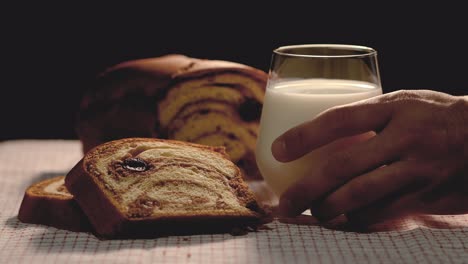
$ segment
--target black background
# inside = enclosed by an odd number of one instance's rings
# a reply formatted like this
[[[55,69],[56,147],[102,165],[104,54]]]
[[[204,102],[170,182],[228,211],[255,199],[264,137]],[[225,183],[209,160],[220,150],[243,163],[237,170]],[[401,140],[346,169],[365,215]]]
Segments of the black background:
[[[5,7],[2,28],[2,83],[0,140],[19,138],[76,138],[73,126],[75,113],[83,93],[94,76],[107,67],[126,60],[157,56],[170,53],[181,53],[192,57],[231,60],[268,70],[272,49],[283,45],[313,43],[335,43],[364,45],[373,47],[378,51],[381,76],[384,92],[389,92],[400,89],[430,89],[455,94],[468,94],[468,85],[465,77],[468,73],[468,41],[466,36],[468,23],[463,8],[447,5],[387,5],[376,2],[369,6],[356,2],[349,3],[347,7],[334,2],[327,6],[318,6],[314,1],[303,5],[283,2],[283,4],[272,3],[256,7],[240,2],[220,2],[203,8],[194,2],[189,6],[184,2],[159,3],[155,6],[117,5],[112,3],[100,6],[26,6]]]

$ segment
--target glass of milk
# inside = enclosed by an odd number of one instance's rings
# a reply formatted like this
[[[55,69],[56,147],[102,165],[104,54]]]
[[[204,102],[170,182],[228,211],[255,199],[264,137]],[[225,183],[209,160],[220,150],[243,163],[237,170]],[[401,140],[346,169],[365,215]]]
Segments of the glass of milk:
[[[273,52],[265,98],[261,116],[259,137],[257,141],[256,156],[257,164],[262,175],[275,194],[279,196],[293,183],[310,173],[312,167],[326,157],[332,147],[325,151],[322,148],[309,153],[295,161],[284,163],[276,161],[271,152],[271,145],[276,138],[289,129],[306,121],[312,120],[316,115],[331,107],[365,99],[382,94],[376,51],[369,47],[350,45],[322,44],[311,44],[280,47]],[[345,144],[349,144],[354,139],[348,138]],[[335,144],[335,151],[341,144]]]

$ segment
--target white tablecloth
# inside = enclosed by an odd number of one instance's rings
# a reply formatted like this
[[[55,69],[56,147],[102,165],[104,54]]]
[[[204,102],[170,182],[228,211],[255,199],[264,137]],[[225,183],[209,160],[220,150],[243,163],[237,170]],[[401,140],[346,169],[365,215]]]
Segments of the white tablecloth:
[[[82,157],[79,141],[45,140],[20,140],[0,142],[0,263],[351,263],[468,263],[468,215],[454,216],[421,216],[399,223],[385,223],[379,227],[384,231],[368,233],[358,233],[335,230],[312,224],[287,224],[276,221],[268,224],[269,230],[263,230],[242,236],[216,235],[177,236],[143,240],[114,240],[100,241],[90,234],[65,231],[49,227],[18,222],[17,214],[25,189],[32,183],[42,179],[65,174]]]

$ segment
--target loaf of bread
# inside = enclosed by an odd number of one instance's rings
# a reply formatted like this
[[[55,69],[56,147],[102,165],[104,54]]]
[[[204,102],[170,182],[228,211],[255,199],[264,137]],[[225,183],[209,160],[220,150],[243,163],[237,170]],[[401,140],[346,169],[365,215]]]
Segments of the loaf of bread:
[[[261,179],[255,160],[254,154],[267,77],[265,72],[245,65],[232,62],[194,59],[180,55],[168,55],[162,57],[125,62],[109,69],[98,77],[93,87],[83,99],[77,125],[77,132],[83,144],[84,152],[88,151],[93,147],[109,140],[131,137],[154,137],[178,140],[213,146],[224,146],[231,160],[241,168],[248,179]]]
[[[177,141],[142,138],[127,138],[102,144],[88,152],[84,157],[66,176],[65,185],[88,217],[98,235],[107,238],[145,238],[169,235],[229,232],[234,229],[255,226],[261,222],[262,212],[249,189],[243,181],[240,170],[228,158],[223,148],[206,146]]]
[[[82,99],[77,118],[76,131],[82,143],[84,153],[88,152],[92,148],[98,145],[112,140],[130,137],[158,137],[156,127],[156,100],[171,80],[171,75],[186,64],[185,57],[172,56],[153,59],[147,59],[124,62],[108,69],[96,78]]]
[[[91,231],[91,226],[87,218],[64,185],[64,176],[60,176],[41,181],[29,187],[26,191],[20,207],[18,217],[21,222],[45,225],[72,231]]]

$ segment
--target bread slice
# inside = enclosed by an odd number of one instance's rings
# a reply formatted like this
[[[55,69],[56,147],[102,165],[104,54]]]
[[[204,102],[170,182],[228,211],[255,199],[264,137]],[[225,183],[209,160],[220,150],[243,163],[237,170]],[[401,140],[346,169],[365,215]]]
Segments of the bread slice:
[[[243,181],[240,171],[228,158],[223,148],[206,146],[176,141],[145,138],[128,138],[102,144],[88,152],[85,156],[66,176],[65,184],[90,220],[97,234],[103,237],[142,238],[168,235],[228,232],[235,228],[257,225],[261,220],[262,212],[249,189]]]
[[[19,210],[18,218],[21,222],[45,225],[72,231],[92,231],[91,226],[87,218],[64,185],[65,176],[58,176],[37,183],[30,186],[26,191]]]
[[[213,146],[225,146],[231,160],[241,168],[248,179],[261,179],[255,160],[254,150],[258,133],[259,122],[268,74],[263,71],[246,65],[227,61],[197,59],[175,54],[160,57],[135,60],[124,62],[110,68],[98,76],[81,102],[76,130],[86,152],[98,145],[111,140],[130,137],[154,137],[178,140]]]

